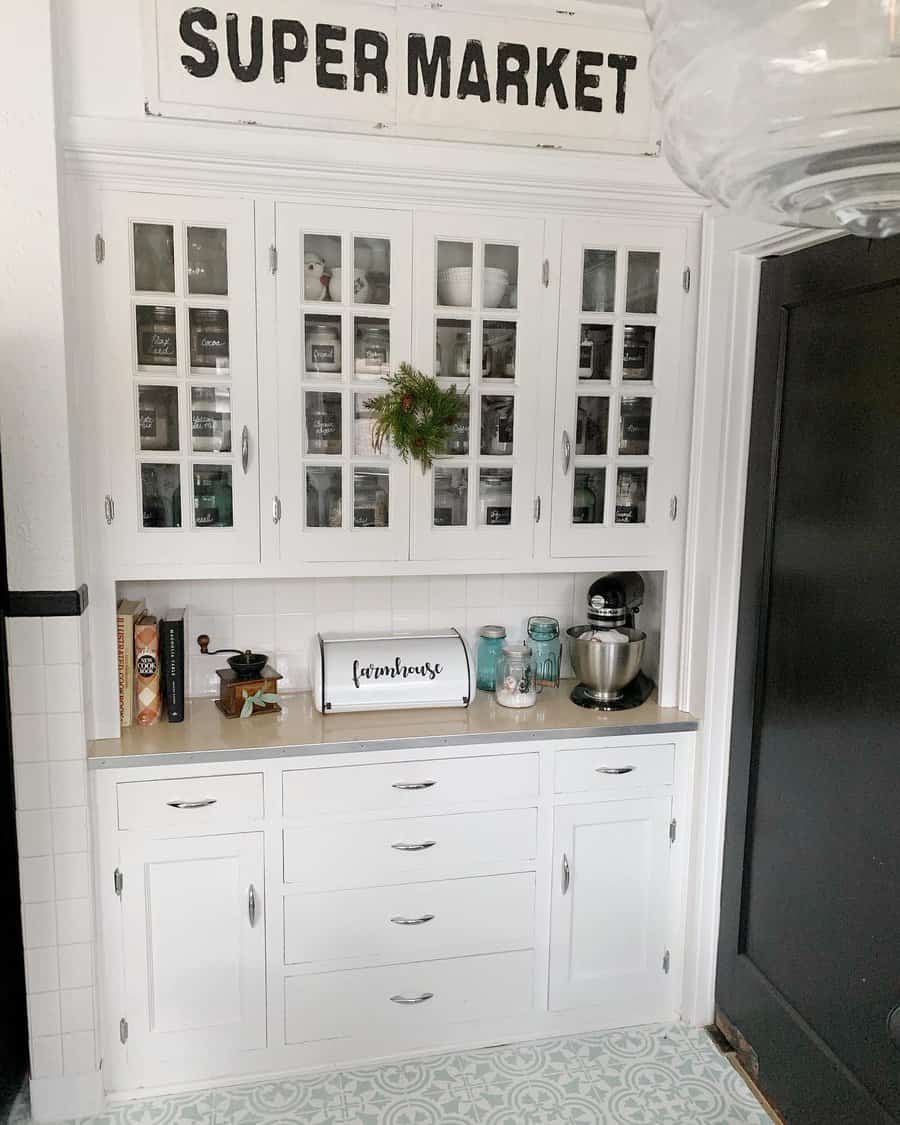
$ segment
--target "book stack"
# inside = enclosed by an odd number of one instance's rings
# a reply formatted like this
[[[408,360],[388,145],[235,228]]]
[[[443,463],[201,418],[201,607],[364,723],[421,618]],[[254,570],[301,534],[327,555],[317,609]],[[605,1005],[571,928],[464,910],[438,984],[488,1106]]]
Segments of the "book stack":
[[[133,724],[150,725],[159,722],[164,709],[169,722],[181,722],[184,718],[185,651],[184,646],[184,609],[172,609],[159,618],[147,612],[145,600],[122,599],[117,606],[117,646],[120,724],[123,728]]]

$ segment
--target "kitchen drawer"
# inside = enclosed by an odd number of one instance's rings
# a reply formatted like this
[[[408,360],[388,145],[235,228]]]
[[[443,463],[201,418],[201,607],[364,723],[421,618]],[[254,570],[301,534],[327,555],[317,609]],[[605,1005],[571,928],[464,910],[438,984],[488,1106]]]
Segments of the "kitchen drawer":
[[[555,790],[556,794],[586,792],[614,796],[630,789],[673,785],[675,750],[673,745],[633,747],[601,747],[557,751],[555,758]]]
[[[311,890],[331,890],[432,880],[483,874],[501,869],[515,871],[534,863],[537,846],[537,809],[511,810],[405,818],[288,829],[284,831],[284,883],[301,884]]]
[[[518,952],[289,977],[285,981],[285,1027],[287,1044],[355,1037],[374,1039],[385,1037],[400,1040],[422,1038],[452,1023],[512,1016],[529,1011],[532,1006],[533,952]]]
[[[192,834],[233,827],[236,823],[263,818],[263,777],[259,773],[206,777],[189,777],[151,781],[126,782],[117,784],[118,822],[120,830]]]
[[[489,877],[460,879],[317,894],[295,894],[284,898],[284,959],[286,964],[347,961],[370,965],[388,962],[405,962],[525,949],[533,946],[535,874],[524,873]]]
[[[395,810],[417,813],[454,805],[537,798],[539,790],[538,755],[531,754],[453,759],[284,771],[283,777],[283,814],[290,818],[305,818],[329,814],[381,810]]]

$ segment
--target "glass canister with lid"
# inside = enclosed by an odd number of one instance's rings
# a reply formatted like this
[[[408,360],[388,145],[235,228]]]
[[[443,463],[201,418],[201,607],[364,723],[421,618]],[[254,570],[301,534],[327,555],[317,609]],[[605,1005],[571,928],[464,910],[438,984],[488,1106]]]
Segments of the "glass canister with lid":
[[[476,656],[476,680],[478,688],[485,691],[494,692],[496,684],[496,661],[502,651],[507,636],[505,627],[497,625],[488,625],[481,628],[479,638]]]
[[[535,662],[537,682],[541,685],[558,687],[560,675],[561,647],[559,621],[549,616],[533,616],[528,619],[527,631]]]
[[[496,664],[496,698],[499,705],[511,708],[526,708],[534,705],[541,688],[536,681],[534,657],[530,646],[526,644],[505,644]]]

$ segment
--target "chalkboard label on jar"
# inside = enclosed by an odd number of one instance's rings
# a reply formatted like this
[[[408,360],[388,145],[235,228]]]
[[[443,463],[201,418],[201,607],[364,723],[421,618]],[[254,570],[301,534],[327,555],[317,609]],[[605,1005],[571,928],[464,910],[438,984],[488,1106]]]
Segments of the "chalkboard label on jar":
[[[451,526],[453,521],[452,518],[452,509],[449,507],[436,507],[434,509],[434,526]]]
[[[485,511],[485,515],[486,525],[493,526],[509,525],[511,522],[511,508],[508,506],[488,506]]]

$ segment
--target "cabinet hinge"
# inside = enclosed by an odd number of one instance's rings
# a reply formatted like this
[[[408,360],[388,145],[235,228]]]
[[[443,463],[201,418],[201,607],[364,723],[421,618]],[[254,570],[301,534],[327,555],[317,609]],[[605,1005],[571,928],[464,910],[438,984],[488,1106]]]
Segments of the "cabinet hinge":
[[[540,522],[542,505],[541,498],[542,497],[538,496],[534,498],[534,521],[536,524]]]
[[[677,820],[674,818],[670,820],[669,827],[669,839],[671,844],[675,843],[677,832]]]
[[[662,962],[662,966],[664,974],[668,974],[670,970],[670,951],[667,949],[664,954]]]
[[[550,279],[550,264],[549,259],[544,258],[542,265],[542,283],[544,287],[548,287]]]
[[[690,267],[686,267],[683,272],[682,277],[682,283],[684,292],[689,294],[691,286],[691,271]]]
[[[128,1039],[129,1029],[127,1020],[123,1017],[120,1021],[119,1026],[119,1032],[120,1042],[124,1045]]]
[[[282,504],[279,496],[274,496],[272,504],[272,519],[274,524],[278,524],[281,520],[282,516]]]
[[[115,503],[113,497],[107,494],[104,499],[104,513],[107,524],[111,525],[115,518]]]
[[[122,896],[124,883],[124,877],[122,871],[117,867],[114,872],[114,890],[116,895],[120,897]]]
[[[678,499],[677,495],[673,495],[670,499],[669,510],[669,517],[671,521],[675,521],[677,517],[678,507]]]
[[[278,253],[276,245],[272,244],[269,248],[269,264],[270,272],[273,274],[277,273],[278,265]]]
[[[105,241],[103,237],[99,232],[95,236],[95,242],[94,246],[95,250],[95,258],[97,265],[102,264],[105,258]]]

